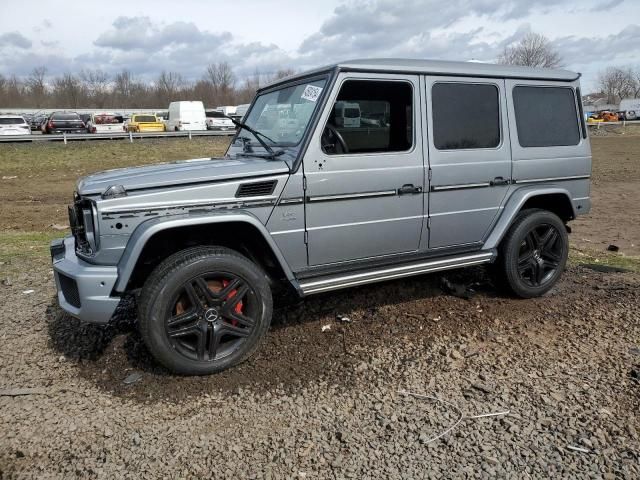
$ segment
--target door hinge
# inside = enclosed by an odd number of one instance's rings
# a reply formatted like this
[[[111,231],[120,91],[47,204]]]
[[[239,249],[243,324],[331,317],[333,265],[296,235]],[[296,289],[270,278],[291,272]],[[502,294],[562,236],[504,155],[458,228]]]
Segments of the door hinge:
[[[304,233],[304,243],[307,244],[308,244],[308,231],[305,230]]]
[[[431,227],[431,217],[427,217],[427,228],[430,229]]]
[[[432,170],[430,167],[428,170],[428,180],[431,181],[432,179]]]
[[[307,181],[306,176],[303,176],[303,190],[307,191]]]

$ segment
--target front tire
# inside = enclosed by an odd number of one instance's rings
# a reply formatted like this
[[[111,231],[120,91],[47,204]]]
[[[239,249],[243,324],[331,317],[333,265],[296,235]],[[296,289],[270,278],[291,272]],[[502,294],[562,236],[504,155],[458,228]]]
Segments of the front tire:
[[[498,273],[503,281],[505,287],[512,293],[522,298],[531,298],[541,296],[552,288],[561,276],[567,261],[569,247],[567,231],[563,221],[556,215],[549,211],[538,209],[528,209],[519,213],[501,244],[497,261]]]
[[[175,373],[190,375],[202,375],[218,372],[241,363],[254,353],[269,327],[272,315],[272,296],[265,273],[247,258],[230,249],[219,247],[198,247],[178,252],[165,260],[155,269],[145,283],[140,296],[139,319],[141,336],[153,356],[164,366]]]

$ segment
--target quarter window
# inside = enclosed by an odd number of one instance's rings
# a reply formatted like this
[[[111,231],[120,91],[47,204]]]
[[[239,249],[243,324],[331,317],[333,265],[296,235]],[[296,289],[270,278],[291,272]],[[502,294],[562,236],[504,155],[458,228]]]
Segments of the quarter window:
[[[413,146],[413,90],[408,82],[389,81],[347,80],[342,86],[332,109],[322,136],[322,150],[328,154],[342,154],[407,151]]]
[[[432,88],[432,112],[434,145],[439,150],[496,148],[500,143],[500,122],[498,89],[495,85],[485,84],[450,83],[435,83]]]
[[[561,87],[546,87],[518,86],[513,88],[513,99],[519,144],[523,147],[576,146],[580,142],[580,137],[574,92],[571,88]]]

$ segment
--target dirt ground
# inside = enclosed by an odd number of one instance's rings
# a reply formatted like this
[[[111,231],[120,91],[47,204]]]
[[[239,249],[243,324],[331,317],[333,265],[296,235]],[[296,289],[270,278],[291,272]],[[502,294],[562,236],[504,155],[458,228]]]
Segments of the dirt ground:
[[[10,158],[0,145],[0,175],[30,178],[27,184],[2,179],[0,298],[0,478],[372,478],[640,478],[640,275],[631,259],[638,255],[640,137],[594,137],[593,213],[573,223],[573,261],[560,282],[545,298],[526,300],[509,299],[494,289],[482,268],[446,273],[445,278],[471,286],[476,293],[468,300],[444,294],[438,286],[442,275],[428,275],[313,297],[300,304],[278,308],[268,338],[256,356],[240,366],[220,375],[192,378],[173,376],[153,362],[135,330],[135,302],[130,298],[106,329],[71,319],[56,307],[49,258],[35,245],[48,235],[60,235],[49,226],[65,219],[54,210],[67,203],[75,178],[74,169],[85,171],[87,166],[49,156],[48,168],[59,168],[67,177],[59,181],[26,166],[28,148],[12,147]],[[608,263],[629,266],[636,271],[605,273],[577,263]],[[29,212],[29,203],[43,206],[40,214],[29,214],[28,229],[15,211]],[[407,396],[400,391],[431,395],[450,403]],[[157,153],[166,149],[174,159],[181,147],[159,144]],[[123,144],[112,167],[131,154]],[[620,246],[621,254],[604,255],[610,242]],[[458,421],[462,422],[440,439],[433,439]],[[51,184],[54,194],[43,193]]]

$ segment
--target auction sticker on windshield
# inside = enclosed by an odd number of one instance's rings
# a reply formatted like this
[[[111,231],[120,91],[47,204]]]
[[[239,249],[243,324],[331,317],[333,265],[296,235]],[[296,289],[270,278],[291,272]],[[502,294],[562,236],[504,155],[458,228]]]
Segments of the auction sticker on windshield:
[[[312,85],[307,85],[301,96],[302,99],[305,99],[313,102],[317,101],[318,98],[320,94],[323,89],[324,88]]]

